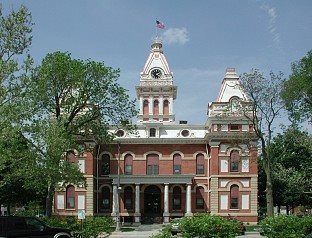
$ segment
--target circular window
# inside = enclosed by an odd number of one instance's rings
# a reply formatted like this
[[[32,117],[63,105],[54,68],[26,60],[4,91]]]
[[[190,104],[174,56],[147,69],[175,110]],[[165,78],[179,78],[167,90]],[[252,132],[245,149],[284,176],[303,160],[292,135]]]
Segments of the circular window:
[[[182,130],[181,135],[184,137],[188,137],[190,133],[189,130]]]
[[[122,137],[126,134],[125,133],[124,131],[120,129],[121,130],[119,130],[114,134],[118,137]]]

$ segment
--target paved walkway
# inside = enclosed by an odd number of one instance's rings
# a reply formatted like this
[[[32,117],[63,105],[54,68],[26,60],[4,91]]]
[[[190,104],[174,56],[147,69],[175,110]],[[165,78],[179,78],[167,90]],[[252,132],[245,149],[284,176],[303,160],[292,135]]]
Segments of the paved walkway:
[[[121,232],[123,231],[115,232],[105,237],[112,238],[148,238],[155,234],[157,234],[163,227],[163,225],[161,224],[153,224],[151,225],[141,225],[137,227],[133,227],[136,229],[133,231],[129,231]],[[257,232],[246,232],[246,235],[242,236],[237,236],[237,238],[266,238],[263,236],[259,236],[261,235]]]
[[[113,238],[129,238],[133,237],[142,238],[148,238],[155,234],[159,233],[163,227],[163,225],[161,224],[152,224],[150,225],[141,225],[137,227],[133,227],[136,229],[133,231],[128,231],[124,232],[120,231],[116,232],[116,231],[111,234],[112,235],[110,235],[106,237]]]

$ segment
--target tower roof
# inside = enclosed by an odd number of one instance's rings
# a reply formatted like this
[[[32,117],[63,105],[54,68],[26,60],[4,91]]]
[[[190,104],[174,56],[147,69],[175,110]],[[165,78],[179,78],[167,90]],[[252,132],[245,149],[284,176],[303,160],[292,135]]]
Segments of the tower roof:
[[[154,68],[161,68],[164,72],[165,76],[172,76],[172,72],[170,70],[168,63],[164,54],[163,55],[162,43],[160,39],[156,37],[151,45],[151,51],[147,60],[145,64],[142,73],[141,71],[141,76],[143,76],[148,75],[151,69]]]
[[[243,91],[239,85],[240,84],[239,77],[236,73],[236,72],[235,68],[227,68],[226,71],[224,78],[222,82],[221,90],[220,91],[216,101],[219,102],[229,102],[230,98],[234,97],[238,97],[244,100],[247,100],[247,96],[246,95]]]

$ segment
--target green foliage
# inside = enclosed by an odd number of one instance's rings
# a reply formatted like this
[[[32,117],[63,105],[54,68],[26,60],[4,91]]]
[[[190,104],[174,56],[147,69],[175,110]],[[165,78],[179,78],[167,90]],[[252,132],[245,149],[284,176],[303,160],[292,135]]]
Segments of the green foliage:
[[[170,225],[166,225],[162,230],[160,233],[152,235],[151,238],[171,238],[174,236],[171,233],[171,225],[169,224]]]
[[[82,222],[75,217],[65,216],[56,216],[49,218],[45,217],[41,219],[50,226],[55,227],[60,227],[67,228],[74,232],[75,234],[79,235],[83,238],[86,238],[97,237],[102,233],[111,233],[111,227],[114,223],[113,219],[110,217],[86,217],[86,219]]]
[[[308,121],[312,122],[312,76],[312,49],[300,61],[292,63],[292,73],[289,78],[284,84],[284,87],[281,95],[290,114],[291,118],[295,121],[310,120]]]
[[[270,153],[272,157],[272,177],[274,192],[274,201],[276,205],[283,205],[292,207],[300,205],[308,205],[312,203],[311,196],[306,192],[312,191],[312,176],[311,174],[312,162],[311,158],[312,154],[312,137],[306,132],[302,132],[295,126],[290,126],[276,136],[270,146]]]
[[[235,220],[225,219],[219,216],[206,214],[197,214],[192,217],[181,219],[180,225],[183,237],[189,238],[193,237],[210,238],[234,238],[238,234],[239,230],[239,223]]]
[[[304,216],[301,221],[303,227],[303,231],[305,235],[312,233],[312,215],[308,216]]]
[[[311,223],[312,219],[310,215],[310,217],[300,218],[295,216],[289,215],[280,215],[273,218],[267,218],[261,221],[260,224],[263,234],[269,238],[298,238],[305,237],[308,233],[310,229],[311,232]]]

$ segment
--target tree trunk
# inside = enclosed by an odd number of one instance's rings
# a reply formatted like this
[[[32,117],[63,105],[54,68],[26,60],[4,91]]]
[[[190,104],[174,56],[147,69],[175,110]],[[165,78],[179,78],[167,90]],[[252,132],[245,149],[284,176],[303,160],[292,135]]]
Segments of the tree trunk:
[[[269,217],[273,217],[274,215],[274,211],[273,196],[272,183],[270,170],[267,174],[266,172],[266,180],[267,178],[266,185],[266,192],[267,208],[267,216]]]
[[[50,218],[52,214],[52,208],[53,198],[54,192],[54,188],[51,187],[53,186],[49,186],[48,189],[46,199],[46,216]]]
[[[272,217],[274,216],[274,212],[273,193],[272,183],[271,174],[270,163],[270,159],[269,155],[267,151],[267,147],[264,138],[261,138],[262,148],[262,152],[263,158],[264,168],[266,175],[266,195],[267,211],[267,215],[268,217]]]

